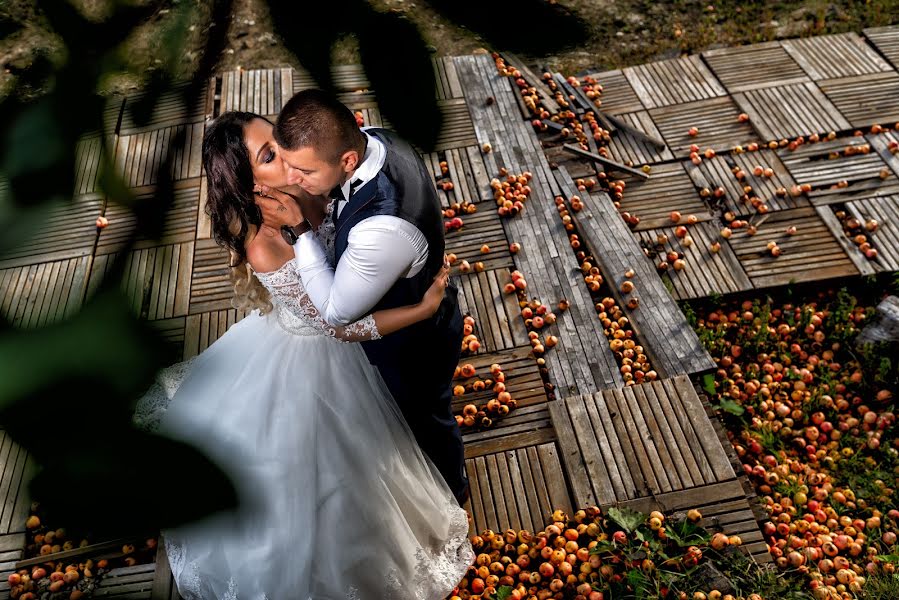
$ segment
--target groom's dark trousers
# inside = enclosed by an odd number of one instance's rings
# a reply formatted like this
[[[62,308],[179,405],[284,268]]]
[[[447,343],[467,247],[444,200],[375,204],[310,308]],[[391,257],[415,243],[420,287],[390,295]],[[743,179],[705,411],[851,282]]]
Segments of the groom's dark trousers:
[[[460,357],[463,323],[458,304],[456,287],[448,286],[444,300],[435,316],[380,339],[361,343],[369,360],[380,372],[422,449],[436,465],[458,500],[468,491],[461,434],[452,411],[452,377]],[[367,129],[368,133],[383,142],[387,150],[385,165],[376,177],[354,192],[336,220],[335,250],[337,262],[347,247],[349,233],[356,224],[374,215],[389,215],[401,218],[415,225],[424,235],[428,243],[428,257],[425,266],[413,277],[399,279],[373,308],[371,312],[419,303],[443,264],[445,243],[442,211],[435,191],[433,179],[416,151],[393,133],[382,129]]]

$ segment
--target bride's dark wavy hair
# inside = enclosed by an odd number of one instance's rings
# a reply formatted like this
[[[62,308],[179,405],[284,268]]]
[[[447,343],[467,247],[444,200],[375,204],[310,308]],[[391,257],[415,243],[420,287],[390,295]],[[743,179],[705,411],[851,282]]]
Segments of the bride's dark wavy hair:
[[[233,306],[242,310],[259,309],[263,314],[272,308],[269,294],[252,272],[248,265],[245,245],[247,237],[254,229],[258,231],[262,223],[262,214],[255,202],[253,173],[249,153],[244,140],[244,127],[255,119],[269,120],[260,115],[251,112],[231,111],[222,114],[207,126],[202,145],[202,159],[207,179],[207,198],[205,212],[210,216],[213,236],[217,243],[230,251],[231,282],[234,286]]]

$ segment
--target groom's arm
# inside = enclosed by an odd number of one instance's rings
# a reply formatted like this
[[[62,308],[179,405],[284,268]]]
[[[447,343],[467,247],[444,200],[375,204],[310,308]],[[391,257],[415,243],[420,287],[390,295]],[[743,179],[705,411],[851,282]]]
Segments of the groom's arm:
[[[427,243],[423,235],[416,227],[398,217],[378,216],[363,220],[350,231],[347,246],[336,268],[332,272],[324,249],[315,237],[307,233],[301,236],[294,247],[300,276],[310,298],[325,320],[332,325],[345,325],[367,315],[398,279],[416,274],[423,267],[427,254]]]

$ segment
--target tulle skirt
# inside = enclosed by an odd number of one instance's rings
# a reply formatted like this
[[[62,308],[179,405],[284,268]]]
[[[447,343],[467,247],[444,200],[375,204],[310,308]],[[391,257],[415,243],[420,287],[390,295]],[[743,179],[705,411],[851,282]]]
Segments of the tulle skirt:
[[[195,445],[224,467],[237,484],[242,508],[162,533],[180,594],[186,598],[280,599],[441,599],[451,592],[473,560],[465,511],[459,507],[444,480],[419,447],[383,381],[358,344],[343,343],[322,335],[296,335],[281,328],[275,315],[260,316],[256,312],[235,325],[196,359],[163,373],[155,392],[148,393],[138,408],[151,423],[157,417],[160,433]]]

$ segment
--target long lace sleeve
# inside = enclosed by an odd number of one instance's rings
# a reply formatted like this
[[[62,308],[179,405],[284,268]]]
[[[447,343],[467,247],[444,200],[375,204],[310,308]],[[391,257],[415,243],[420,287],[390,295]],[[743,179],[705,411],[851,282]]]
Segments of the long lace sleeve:
[[[269,290],[277,307],[277,317],[280,324],[285,330],[298,335],[325,335],[343,342],[357,342],[380,339],[380,334],[373,316],[369,315],[347,325],[341,326],[334,326],[325,321],[302,284],[296,271],[296,260],[291,260],[274,272],[254,272],[262,284]]]

